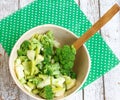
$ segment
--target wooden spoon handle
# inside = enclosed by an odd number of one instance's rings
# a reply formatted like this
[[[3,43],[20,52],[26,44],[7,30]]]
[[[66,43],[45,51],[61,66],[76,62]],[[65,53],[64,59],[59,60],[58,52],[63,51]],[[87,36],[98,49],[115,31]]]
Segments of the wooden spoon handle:
[[[120,8],[118,4],[115,4],[112,8],[107,11],[95,24],[86,32],[78,39],[73,43],[73,45],[76,49],[77,50],[92,36],[93,35],[103,26],[120,10]]]

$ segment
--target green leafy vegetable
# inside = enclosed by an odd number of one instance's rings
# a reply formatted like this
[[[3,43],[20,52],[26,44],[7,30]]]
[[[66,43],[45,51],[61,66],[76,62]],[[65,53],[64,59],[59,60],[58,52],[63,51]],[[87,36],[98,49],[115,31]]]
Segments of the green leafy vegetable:
[[[52,31],[48,31],[47,33],[46,31],[46,34],[41,36],[41,37],[40,41],[43,46],[43,51],[44,59],[43,63],[46,64],[50,63],[51,61],[51,57],[53,53],[53,44],[54,46],[53,38],[54,40],[53,36],[53,32]]]
[[[52,88],[49,84],[48,86],[46,86],[42,89],[40,91],[39,95],[44,98],[48,100],[52,100],[54,97],[53,90],[52,92]]]
[[[65,45],[61,48],[57,48],[56,51],[57,59],[60,63],[62,67],[61,69],[61,73],[64,75],[66,75],[70,76],[74,78],[75,76],[75,75],[72,70],[74,63],[76,51],[74,47],[72,46]]]
[[[25,56],[27,54],[27,50],[29,50],[30,42],[27,40],[25,40],[21,45],[19,50],[17,52],[19,57],[20,56]]]
[[[65,45],[62,47],[61,47],[59,42],[54,39],[53,32],[51,31],[47,31],[47,32],[41,35],[40,34],[36,34],[32,36],[29,40],[25,40],[17,51],[17,55],[18,55],[15,61],[15,71],[18,78],[18,79],[24,87],[25,88],[30,92],[31,92],[36,95],[38,95],[48,100],[52,100],[54,97],[58,97],[64,95],[65,91],[71,88],[75,85],[76,79],[76,75],[72,69],[73,69],[74,62],[75,58],[76,51],[74,47],[72,46]]]
[[[54,63],[56,64],[47,65],[44,67],[43,71],[44,69],[43,73],[44,71],[44,74],[52,76],[53,75],[59,75],[60,73],[59,68],[60,70],[60,66],[59,63]]]

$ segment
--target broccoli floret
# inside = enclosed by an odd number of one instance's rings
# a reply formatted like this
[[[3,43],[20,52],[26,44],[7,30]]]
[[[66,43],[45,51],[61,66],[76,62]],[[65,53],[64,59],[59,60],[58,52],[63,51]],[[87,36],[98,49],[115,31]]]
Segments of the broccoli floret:
[[[53,40],[54,42],[53,33],[52,31],[49,31],[47,32],[41,36],[40,42],[42,43],[43,47],[44,48],[49,47],[53,48],[53,43],[54,45]]]
[[[40,83],[41,81],[39,77],[33,77],[35,78],[30,78],[29,81],[36,85],[38,85],[39,81]]]
[[[53,40],[54,40],[53,36],[53,32],[51,31],[49,31],[47,32],[41,36],[41,37],[40,41],[43,47],[43,51],[44,59],[43,63],[45,64],[50,63],[51,59],[50,59],[53,53],[53,44],[54,46]]]
[[[25,56],[27,54],[27,50],[29,50],[30,42],[27,40],[25,41],[21,44],[20,49],[17,50],[18,57],[19,56]]]
[[[55,75],[53,76],[58,75],[60,74],[59,68],[60,70],[60,66],[59,63],[57,63],[53,64],[44,66],[43,73],[44,71],[44,74],[52,76]]]
[[[43,81],[43,79],[42,79],[38,76],[39,74],[36,76],[27,76],[26,79],[30,82],[31,82],[37,86],[37,85]]]
[[[77,77],[76,73],[72,71],[70,72],[70,76],[72,79],[76,79]]]
[[[51,65],[48,65],[48,64],[44,66],[42,70],[43,72],[43,74],[48,75],[52,75],[52,72]]]
[[[27,56],[21,56],[17,57],[22,61],[20,62],[28,61],[29,60]]]
[[[30,50],[40,49],[38,50],[40,50],[42,46],[41,47],[40,41],[34,38],[31,38],[30,41],[30,47],[29,45]]]
[[[39,95],[44,98],[48,100],[52,100],[54,98],[54,94],[52,90],[52,87],[49,85],[46,86],[40,90]]]
[[[40,41],[42,35],[37,33],[34,35],[33,35],[31,39],[35,39]]]
[[[74,78],[75,76],[75,72],[74,75],[72,69],[73,67],[75,58],[76,52],[75,48],[72,46],[65,45],[61,48],[57,48],[56,51],[57,60],[58,60],[62,68],[61,69],[61,73],[64,75],[72,76],[72,74]]]
[[[50,64],[51,60],[51,56],[49,55],[44,54],[44,58],[43,63],[44,65],[49,64]]]
[[[64,75],[70,76],[73,80],[74,79],[78,76],[76,74],[72,69],[68,71],[69,70],[61,69],[61,73]]]
[[[38,64],[36,66],[40,71],[42,69],[43,65],[42,63]]]

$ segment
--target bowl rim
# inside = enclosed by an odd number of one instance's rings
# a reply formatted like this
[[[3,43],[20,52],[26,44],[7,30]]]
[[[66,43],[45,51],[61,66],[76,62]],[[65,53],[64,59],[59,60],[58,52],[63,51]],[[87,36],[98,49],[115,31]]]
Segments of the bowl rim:
[[[23,36],[22,34],[18,40],[17,40],[12,49],[9,57],[9,67],[10,73],[14,81],[19,88],[25,93],[31,97],[35,99],[40,100],[41,99],[42,100],[46,100],[41,98],[36,97],[36,95],[32,94],[24,89],[23,86],[14,75],[13,72],[11,65],[11,60],[12,62],[11,58],[12,60],[11,56],[13,55],[15,48],[16,47],[19,42],[20,44],[20,41],[25,35],[38,28],[45,27],[55,27],[66,31],[71,34],[78,39],[79,37],[74,34],[73,32],[68,29],[61,26],[60,26],[53,24],[42,24],[44,25],[39,25],[30,29],[24,33],[23,32]],[[83,44],[83,46],[87,55],[88,61],[88,67],[86,75],[84,79],[80,85],[75,91],[68,95],[60,99],[61,100],[62,99],[66,99],[74,94],[78,92],[83,85],[87,79],[91,68],[91,62],[90,55],[88,51],[86,46]]]

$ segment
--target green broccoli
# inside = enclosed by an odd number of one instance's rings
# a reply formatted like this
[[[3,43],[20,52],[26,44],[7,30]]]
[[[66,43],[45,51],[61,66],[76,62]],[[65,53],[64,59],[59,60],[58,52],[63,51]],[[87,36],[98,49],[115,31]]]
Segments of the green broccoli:
[[[44,98],[48,100],[52,100],[54,98],[54,94],[52,90],[52,87],[49,85],[46,86],[40,90],[39,95]]]
[[[21,45],[19,50],[17,52],[19,57],[20,56],[26,56],[27,52],[27,50],[35,50],[37,54],[38,54],[41,48],[41,44],[40,43],[37,39],[33,38],[29,39],[31,40],[25,40]]]
[[[38,33],[35,33],[37,34],[33,35],[31,39],[35,39],[40,41],[42,35]]]
[[[29,60],[27,56],[21,56],[17,57],[22,61],[20,62],[28,61]]]
[[[42,47],[39,40],[35,39],[36,38],[31,38],[30,41],[30,47],[29,45],[30,50],[35,50],[33,49],[39,48],[39,51],[41,47]]]
[[[44,60],[43,63],[46,64],[50,63],[52,54],[53,54],[53,47],[54,43],[53,40],[54,40],[53,36],[53,32],[51,31],[49,31],[47,32],[41,36],[41,37],[40,41],[43,46],[43,52],[42,52],[44,56]]]
[[[17,50],[18,57],[19,56],[26,56],[27,52],[28,49],[29,51],[30,42],[27,40],[26,40],[21,44],[20,49]]]
[[[57,60],[58,60],[62,68],[61,69],[61,73],[64,75],[72,76],[72,74],[74,78],[75,77],[75,73],[74,75],[72,69],[74,65],[74,63],[76,52],[75,48],[72,46],[65,45],[61,48],[57,48],[56,51]]]
[[[49,31],[47,32],[41,36],[41,37],[40,41],[43,46],[44,50],[47,48],[47,50],[49,46],[49,50],[52,50],[51,51],[51,53],[47,51],[45,51],[46,54],[48,52],[49,55],[53,53],[52,52],[53,50],[50,49],[54,49],[53,48],[53,44],[54,46],[53,40],[54,40],[53,36],[53,32],[51,31]]]
[[[72,79],[76,79],[77,75],[76,74],[72,69],[70,72],[70,76]]]
[[[30,78],[28,76],[28,81],[33,83],[33,84],[37,85],[43,80],[38,77],[39,76],[35,76]]]
[[[52,76],[55,76],[60,74],[60,70],[59,72],[60,67],[59,63],[54,63],[56,64],[47,65],[44,67],[43,72],[44,74]]]

